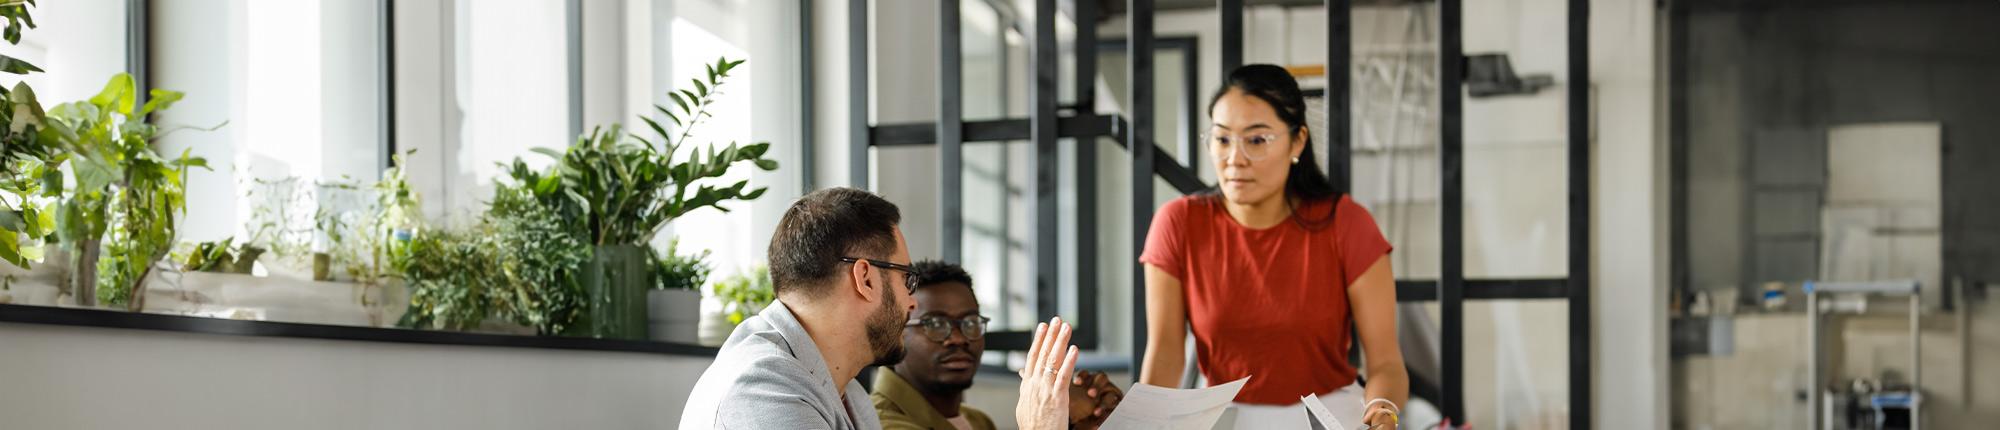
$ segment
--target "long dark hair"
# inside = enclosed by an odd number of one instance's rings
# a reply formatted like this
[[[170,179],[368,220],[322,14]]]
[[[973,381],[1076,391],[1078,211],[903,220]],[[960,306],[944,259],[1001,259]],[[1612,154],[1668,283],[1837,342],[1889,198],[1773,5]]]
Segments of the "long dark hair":
[[[1275,65],[1265,64],[1254,64],[1240,67],[1230,73],[1224,85],[1212,97],[1209,106],[1211,112],[1218,101],[1231,90],[1237,90],[1263,101],[1273,107],[1279,119],[1287,125],[1287,138],[1295,137],[1306,124],[1307,108],[1303,92],[1288,70]],[[1305,146],[1298,163],[1290,165],[1285,191],[1288,204],[1292,199],[1302,203],[1337,200],[1346,193],[1343,184],[1334,183],[1317,165],[1310,131],[1304,141]],[[1212,188],[1203,194],[1219,196],[1219,188]]]

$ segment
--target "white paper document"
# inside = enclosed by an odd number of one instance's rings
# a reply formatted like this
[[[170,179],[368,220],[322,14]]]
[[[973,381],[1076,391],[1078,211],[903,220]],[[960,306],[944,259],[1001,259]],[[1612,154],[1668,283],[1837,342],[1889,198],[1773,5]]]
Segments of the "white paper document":
[[[1325,406],[1315,394],[1310,394],[1301,398],[1310,420],[1313,429],[1338,430],[1348,430]]]
[[[1210,430],[1229,407],[1250,377],[1246,377],[1232,382],[1199,389],[1170,389],[1141,384],[1135,384],[1101,428],[1107,430]]]

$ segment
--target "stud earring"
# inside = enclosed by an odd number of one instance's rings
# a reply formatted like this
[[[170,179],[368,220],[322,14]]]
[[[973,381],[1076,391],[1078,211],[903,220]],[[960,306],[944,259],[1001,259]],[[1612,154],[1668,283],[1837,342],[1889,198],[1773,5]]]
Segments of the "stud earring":
[[[1300,159],[1297,157],[1293,157],[1291,160],[1292,164],[1296,165],[1297,164],[1299,163]]]

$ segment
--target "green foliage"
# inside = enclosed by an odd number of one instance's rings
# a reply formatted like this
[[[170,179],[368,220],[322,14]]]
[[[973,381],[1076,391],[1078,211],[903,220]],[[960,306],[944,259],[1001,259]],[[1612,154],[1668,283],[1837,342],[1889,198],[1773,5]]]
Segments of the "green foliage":
[[[713,269],[704,261],[712,253],[706,250],[692,255],[683,256],[678,253],[679,240],[675,239],[670,244],[662,257],[656,259],[656,265],[654,275],[655,283],[653,289],[670,290],[680,289],[697,290],[706,283]]]
[[[50,161],[57,148],[54,141],[41,139],[41,132],[45,127],[45,113],[31,88],[22,82],[10,90],[0,89],[0,125],[7,127],[0,131],[0,165],[6,169],[0,176],[0,259],[24,268],[41,259],[42,251],[40,244],[54,232],[54,213],[48,209],[46,190],[61,191],[63,179],[62,172]]]
[[[176,260],[181,262],[179,270],[217,273],[249,274],[253,270],[255,260],[266,250],[247,244],[236,244],[233,237],[219,241],[194,243],[177,254]]]
[[[0,18],[5,18],[7,22],[4,28],[4,32],[0,33],[9,44],[19,44],[24,28],[32,28],[36,27],[28,7],[35,5],[36,0],[7,0],[0,2]],[[22,60],[4,55],[0,55],[0,72],[21,75],[33,72],[42,72],[39,68]]]
[[[546,171],[535,171],[518,159],[505,167],[516,186],[529,191],[533,198],[575,223],[581,235],[594,245],[640,245],[649,242],[664,224],[693,210],[709,207],[728,212],[723,203],[733,200],[752,200],[762,196],[766,188],[749,189],[747,180],[719,187],[697,182],[725,175],[734,164],[746,162],[766,171],[777,169],[776,161],[763,158],[771,145],[763,142],[742,146],[733,143],[718,151],[712,144],[705,153],[696,150],[684,160],[676,161],[676,154],[702,119],[711,115],[707,112],[730,70],[743,62],[723,59],[708,67],[707,82],[694,80],[695,89],[669,93],[679,110],[655,105],[657,111],[667,116],[680,131],[677,136],[652,118],[641,118],[655,134],[658,142],[631,134],[629,141],[619,125],[591,130],[565,150],[536,149],[557,161]]]
[[[407,256],[407,241],[411,233],[422,225],[421,205],[419,196],[409,184],[403,170],[399,167],[392,167],[385,170],[379,180],[368,187],[373,196],[373,203],[339,221],[329,222],[333,258],[342,263],[350,277],[363,284],[378,285],[400,275],[393,262],[398,256]],[[416,152],[412,150],[393,157],[394,166],[404,165],[404,156]]]
[[[754,315],[775,300],[775,294],[767,265],[759,264],[739,274],[733,275],[715,283],[715,295],[724,305],[724,311],[732,324],[739,324],[748,317]]]
[[[116,74],[101,93],[86,101],[62,104],[50,110],[37,137],[46,142],[59,142],[61,151],[51,154],[50,164],[60,163],[74,179],[74,186],[64,189],[59,178],[45,180],[41,193],[60,196],[55,222],[57,236],[66,244],[82,244],[79,253],[88,254],[98,251],[93,243],[105,243],[102,260],[87,254],[78,264],[89,264],[95,259],[96,285],[105,302],[115,305],[128,301],[154,264],[171,250],[175,234],[174,217],[184,210],[185,175],[191,167],[207,168],[206,161],[185,151],[176,158],[163,158],[152,150],[151,141],[160,131],[144,119],[152,113],[169,107],[181,98],[181,93],[155,89],[147,103],[136,107],[137,90],[131,74]]]
[[[616,246],[645,246],[665,224],[693,210],[709,207],[727,211],[724,202],[759,198],[766,189],[749,189],[747,180],[719,187],[698,182],[723,176],[737,163],[748,163],[765,170],[777,169],[777,162],[764,158],[770,144],[730,145],[719,150],[711,144],[705,153],[696,150],[681,160],[676,154],[707,112],[729,72],[742,61],[721,60],[710,66],[706,81],[695,80],[693,89],[671,93],[677,108],[655,107],[677,127],[678,136],[653,119],[641,118],[656,135],[653,140],[625,133],[620,125],[594,129],[563,150],[536,149],[555,160],[545,169],[534,169],[521,159],[502,165],[507,176],[498,184],[490,209],[481,220],[481,228],[492,233],[484,238],[497,250],[488,265],[496,275],[486,286],[495,314],[547,334],[561,333],[584,321],[593,301],[584,272],[598,250]],[[655,288],[695,288],[705,281],[708,270],[700,255],[688,260],[675,255],[663,260],[652,255],[646,276]],[[424,276],[406,276],[414,290]]]
[[[726,77],[741,61],[720,60],[710,67],[705,80],[694,80],[692,89],[673,92],[674,107],[656,106],[671,122],[678,134],[653,119],[641,118],[654,133],[651,139],[625,133],[619,125],[594,129],[563,150],[536,149],[555,160],[551,166],[536,170],[520,159],[502,165],[506,176],[499,181],[489,208],[472,227],[460,231],[422,228],[414,195],[393,168],[377,186],[376,216],[358,219],[342,217],[319,225],[333,243],[365,242],[379,238],[386,242],[362,247],[371,251],[336,254],[351,265],[366,255],[384,255],[411,293],[411,303],[399,326],[467,331],[494,317],[533,327],[543,335],[569,332],[584,324],[591,300],[583,272],[597,259],[596,250],[647,244],[663,225],[693,210],[710,207],[727,212],[726,201],[758,199],[765,190],[741,181],[725,186],[702,184],[702,180],[725,176],[734,165],[745,162],[764,170],[776,170],[777,162],[764,158],[770,144],[713,146],[676,157],[715,100]],[[653,254],[647,276],[655,288],[699,288],[710,273],[703,254],[680,256],[672,246],[664,259]],[[754,272],[726,289],[735,303],[742,303],[737,320],[774,299],[766,272]]]
[[[501,304],[499,315],[516,323],[532,327],[544,335],[561,333],[575,323],[584,305],[584,293],[578,274],[580,267],[592,259],[592,247],[576,234],[571,225],[551,208],[545,207],[525,187],[496,187],[495,197],[483,221],[497,233],[491,237],[500,251],[497,270],[505,280],[495,288],[495,300]]]
[[[494,312],[495,302],[492,291],[505,280],[496,270],[484,270],[495,266],[500,254],[487,238],[489,230],[456,231],[425,229],[415,233],[394,261],[395,268],[403,275],[411,295],[409,308],[398,323],[400,327],[464,331],[477,327]]]

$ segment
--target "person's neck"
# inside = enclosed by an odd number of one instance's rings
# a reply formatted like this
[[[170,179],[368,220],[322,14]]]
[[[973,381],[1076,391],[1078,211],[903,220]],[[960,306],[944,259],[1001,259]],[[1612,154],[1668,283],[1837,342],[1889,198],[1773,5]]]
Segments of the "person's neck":
[[[1270,228],[1288,219],[1292,214],[1291,206],[1288,201],[1289,196],[1281,194],[1261,201],[1244,204],[1229,201],[1224,198],[1224,206],[1231,217],[1241,225],[1254,229]]]
[[[779,297],[792,311],[813,341],[826,364],[835,389],[844,398],[845,388],[873,359],[863,330],[847,329],[843,327],[857,323],[849,318],[841,318],[834,309],[824,309],[833,305],[809,304],[803,299]]]
[[[897,369],[892,369],[902,378],[920,393],[926,401],[942,416],[946,418],[958,417],[961,413],[960,408],[964,401],[964,391],[946,389],[927,384],[921,383],[910,377],[910,373]]]

